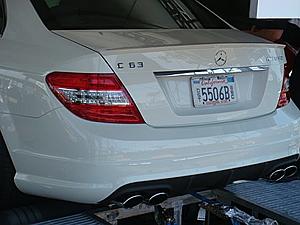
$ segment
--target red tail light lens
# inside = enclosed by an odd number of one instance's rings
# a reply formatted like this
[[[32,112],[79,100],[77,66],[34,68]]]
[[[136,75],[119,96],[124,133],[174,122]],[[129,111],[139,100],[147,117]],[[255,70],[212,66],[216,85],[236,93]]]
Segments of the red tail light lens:
[[[47,83],[54,94],[64,106],[76,115],[84,119],[97,122],[118,123],[135,124],[144,123],[144,121],[136,106],[121,82],[115,74],[91,74],[75,73],[55,72],[48,75],[46,78]]]
[[[280,108],[286,106],[290,101],[289,84],[289,75],[285,73],[283,81],[282,89],[280,95],[278,103],[277,108]]]

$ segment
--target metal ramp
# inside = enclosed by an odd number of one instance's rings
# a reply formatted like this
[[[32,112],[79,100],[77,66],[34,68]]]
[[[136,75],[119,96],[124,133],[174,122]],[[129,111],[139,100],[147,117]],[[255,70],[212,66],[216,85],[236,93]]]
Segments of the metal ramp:
[[[251,215],[260,220],[267,218],[275,220],[281,225],[300,225],[300,179],[279,183],[271,183],[265,180],[241,182],[230,185],[223,189],[219,189],[207,192],[204,196],[208,196],[214,202],[219,202],[216,207],[221,205],[234,206],[251,216]],[[102,209],[83,209],[79,212],[70,213],[66,216],[53,219],[38,223],[30,223],[36,225],[66,225],[70,224],[79,225],[106,225],[117,224],[115,221],[129,218],[133,215],[142,215],[153,212],[153,207],[142,204],[131,209],[118,209],[106,211]],[[181,196],[169,199],[162,204],[163,208],[176,207],[179,201],[182,205],[197,204],[200,208],[202,203],[212,202],[209,200],[203,200],[201,196],[198,197],[194,195]],[[230,224],[213,211],[206,210],[206,225],[219,225]],[[58,203],[57,207],[63,207],[62,203]],[[46,209],[51,211],[55,205]],[[207,203],[213,207],[214,204]],[[29,224],[27,223],[19,223],[22,224]]]
[[[229,185],[229,186],[222,190],[215,190],[214,192],[220,200],[248,211],[248,212],[258,218],[262,218],[267,217],[272,218],[278,221],[280,225],[300,225],[300,180],[293,180],[288,182],[276,183],[272,183],[262,180],[257,181],[252,181]]]
[[[257,181],[249,181],[232,184],[223,189],[213,190],[213,194],[217,200],[223,202],[228,205],[233,205],[253,216],[260,219],[271,218],[277,221],[281,225],[300,225],[300,180],[292,180],[287,182],[277,183],[273,183],[263,180]],[[36,224],[39,225],[56,225],[75,224],[98,225],[106,225],[110,224],[89,213],[83,213]],[[211,214],[210,219],[205,223],[211,225],[216,225],[216,221],[218,225],[223,224],[229,224],[227,223],[223,223],[219,220],[215,220]]]
[[[46,221],[44,222],[33,224],[36,225],[71,225],[69,224],[76,225],[109,225],[107,222],[103,221],[89,213],[79,213],[81,214],[77,214],[60,218]]]

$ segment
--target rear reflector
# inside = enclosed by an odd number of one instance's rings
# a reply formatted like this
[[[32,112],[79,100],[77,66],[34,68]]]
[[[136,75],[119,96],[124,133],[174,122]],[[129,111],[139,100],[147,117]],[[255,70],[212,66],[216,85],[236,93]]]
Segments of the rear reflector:
[[[135,104],[121,82],[115,74],[93,74],[77,73],[55,72],[47,75],[46,79],[47,83],[54,94],[64,106],[76,115],[84,119],[97,122],[118,123],[134,124],[145,123]]]

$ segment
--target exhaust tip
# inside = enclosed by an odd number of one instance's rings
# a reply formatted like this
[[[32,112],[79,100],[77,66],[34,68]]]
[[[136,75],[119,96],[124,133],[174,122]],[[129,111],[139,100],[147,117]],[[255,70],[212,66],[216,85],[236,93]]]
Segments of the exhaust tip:
[[[123,207],[126,208],[133,208],[133,207],[138,205],[142,203],[144,200],[143,196],[139,195],[135,195],[133,196],[132,196],[125,200],[122,204]]]
[[[294,165],[292,165],[288,167],[285,169],[285,176],[288,178],[292,177],[297,174],[298,170],[298,167]]]
[[[286,171],[282,169],[277,169],[279,170],[276,170],[269,175],[269,180],[277,182],[283,179],[286,175]]]
[[[156,205],[160,204],[168,199],[168,195],[164,192],[159,192],[161,193],[157,193],[150,197],[149,201],[147,202],[151,205]]]

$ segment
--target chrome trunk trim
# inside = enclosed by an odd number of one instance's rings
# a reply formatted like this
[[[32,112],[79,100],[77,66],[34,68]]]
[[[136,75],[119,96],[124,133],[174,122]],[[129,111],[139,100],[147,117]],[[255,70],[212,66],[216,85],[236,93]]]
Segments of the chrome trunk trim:
[[[163,72],[154,72],[154,73],[157,78],[168,77],[179,77],[186,76],[190,77],[195,76],[216,75],[229,74],[235,74],[247,72],[259,72],[268,70],[269,67],[265,66],[251,66],[249,67],[241,67],[223,68],[213,69],[201,70],[189,71],[183,72],[183,71]]]

